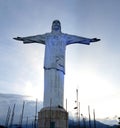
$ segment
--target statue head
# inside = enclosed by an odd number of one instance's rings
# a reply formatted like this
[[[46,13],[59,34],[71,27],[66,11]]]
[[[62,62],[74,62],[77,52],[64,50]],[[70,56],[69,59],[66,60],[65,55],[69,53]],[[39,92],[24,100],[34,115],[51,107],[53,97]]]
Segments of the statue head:
[[[61,24],[59,20],[54,20],[52,24],[52,31],[57,32],[61,32]]]

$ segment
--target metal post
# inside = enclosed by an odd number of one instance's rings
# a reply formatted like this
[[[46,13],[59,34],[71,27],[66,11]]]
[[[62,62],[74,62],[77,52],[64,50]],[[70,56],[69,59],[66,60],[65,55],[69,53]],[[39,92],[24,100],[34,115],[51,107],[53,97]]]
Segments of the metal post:
[[[86,128],[86,127],[85,116],[84,118],[83,114],[81,114],[83,121],[83,127]]]
[[[88,110],[89,118],[89,128],[91,128],[91,121],[90,110],[90,106],[88,106]]]
[[[15,109],[15,105],[14,103],[12,114],[10,124],[9,128],[10,127],[11,128],[13,124],[14,114]]]
[[[51,110],[52,98],[50,98],[50,128],[52,127],[51,124],[52,126],[51,121]]]
[[[94,128],[96,128],[96,124],[95,113],[95,109],[93,109],[93,113],[94,119]]]
[[[80,101],[79,103],[79,128],[80,128]]]
[[[23,119],[24,109],[25,101],[23,101],[22,113],[21,114],[19,123],[20,127],[22,127],[22,123]]]
[[[10,116],[11,111],[10,106],[9,106],[7,114],[5,123],[5,127],[8,127]]]
[[[67,98],[66,100],[66,112],[67,110]]]
[[[68,123],[67,120],[68,120],[67,117],[67,98],[66,100],[66,128],[67,128]]]
[[[26,128],[28,128],[28,117],[27,115],[26,124]]]
[[[35,111],[35,117],[34,124],[34,128],[36,128],[37,120],[37,100],[36,98],[36,102]]]

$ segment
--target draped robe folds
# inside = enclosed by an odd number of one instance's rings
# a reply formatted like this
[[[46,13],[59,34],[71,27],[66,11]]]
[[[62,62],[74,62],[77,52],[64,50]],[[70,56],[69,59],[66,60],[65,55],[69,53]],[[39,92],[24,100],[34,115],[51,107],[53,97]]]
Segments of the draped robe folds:
[[[65,65],[65,53],[66,47],[67,45],[76,43],[85,44],[89,45],[91,40],[92,39],[77,36],[73,35],[66,34],[62,33],[61,32],[56,34],[57,33],[52,33],[48,33],[41,35],[32,36],[26,37],[22,37],[22,39],[21,39],[25,44],[30,43],[40,43],[45,45],[45,49],[44,66],[44,101],[43,105],[44,107],[48,107],[51,105],[51,107],[63,106],[64,92],[64,83]],[[51,103],[50,102],[51,100]]]

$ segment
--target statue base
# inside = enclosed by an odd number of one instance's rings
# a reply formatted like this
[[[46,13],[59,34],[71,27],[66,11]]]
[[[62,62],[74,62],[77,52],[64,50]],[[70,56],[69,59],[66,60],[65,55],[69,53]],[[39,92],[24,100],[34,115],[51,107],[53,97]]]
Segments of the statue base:
[[[38,111],[38,128],[68,128],[68,113],[65,109],[57,107],[47,107],[42,109],[41,109],[39,113]]]

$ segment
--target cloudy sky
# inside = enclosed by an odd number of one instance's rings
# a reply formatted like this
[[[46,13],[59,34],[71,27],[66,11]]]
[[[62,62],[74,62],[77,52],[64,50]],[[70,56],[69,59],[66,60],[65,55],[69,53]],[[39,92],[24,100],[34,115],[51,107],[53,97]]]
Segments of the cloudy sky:
[[[28,116],[28,123],[30,124],[34,121],[36,108],[36,101],[31,99],[31,97],[29,96],[20,95],[12,94],[0,94],[0,125],[3,124],[1,125],[5,125],[8,109],[8,107],[10,107],[9,114],[10,114],[9,125],[11,121],[11,118],[13,110],[14,104],[15,106],[13,120],[13,124],[19,124],[21,113],[22,115],[23,102],[24,100],[24,104],[23,119],[23,123],[27,123],[26,122]],[[39,112],[40,107],[41,109],[42,103],[42,102],[37,101],[37,109]]]
[[[101,41],[90,45],[75,44],[73,45],[67,46],[66,53],[66,70],[64,90],[64,99],[68,99],[68,109],[74,116],[74,110],[76,94],[76,88],[80,89],[79,90],[79,100],[81,104],[81,113],[86,116],[88,116],[87,111],[88,104],[92,109],[96,109],[96,118],[102,118],[109,117],[120,116],[120,110],[119,112],[120,105],[119,101],[120,97],[120,67],[119,69],[120,61],[120,43],[119,45],[120,40],[119,35],[120,37],[120,6],[119,8],[120,2],[119,0],[19,0],[0,0],[0,93],[4,93],[19,94],[29,95],[39,99],[41,101],[43,101],[44,80],[43,75],[44,46],[41,44],[28,44],[26,45],[21,42],[16,41],[11,38],[21,36],[27,36],[46,33],[51,31],[51,24],[54,19],[59,19],[61,22],[63,32],[90,38],[96,37],[101,39]]]

